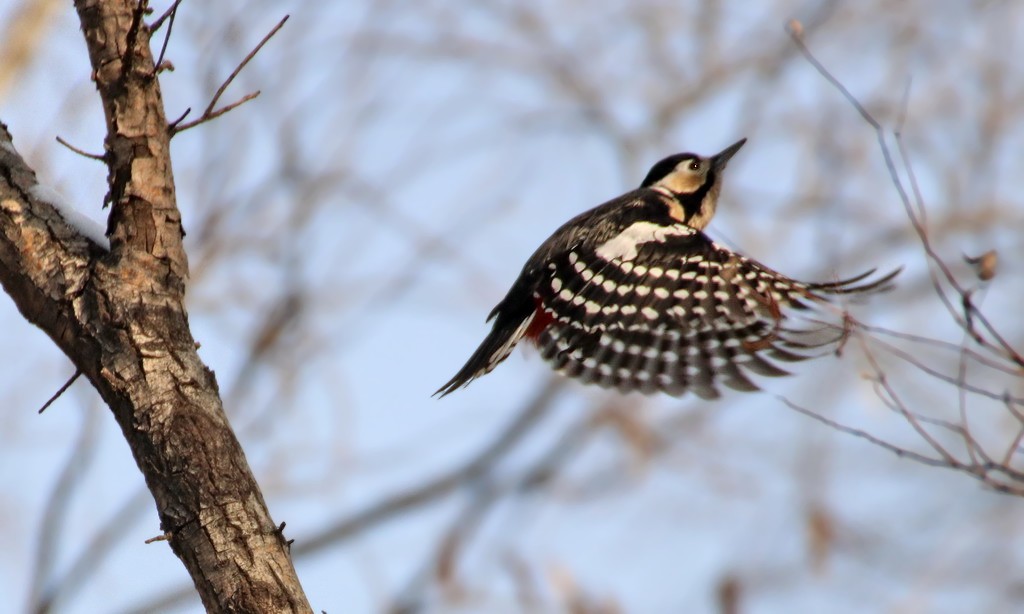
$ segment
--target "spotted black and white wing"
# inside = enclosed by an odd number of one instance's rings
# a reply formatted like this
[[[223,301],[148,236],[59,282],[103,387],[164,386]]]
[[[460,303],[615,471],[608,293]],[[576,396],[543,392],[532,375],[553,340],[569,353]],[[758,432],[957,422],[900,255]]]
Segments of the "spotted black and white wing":
[[[818,284],[800,283],[710,241],[703,233],[683,225],[663,226],[639,222],[593,250],[577,245],[551,257],[533,295],[548,324],[536,337],[542,356],[563,374],[620,391],[663,392],[678,396],[689,390],[706,399],[719,396],[718,383],[740,390],[757,390],[746,371],[773,377],[787,373],[768,359],[790,362],[808,357],[811,350],[839,341],[842,335],[833,328],[792,326],[787,314],[825,300],[823,295],[851,293],[876,289],[892,277],[857,286],[868,274],[838,282]]]

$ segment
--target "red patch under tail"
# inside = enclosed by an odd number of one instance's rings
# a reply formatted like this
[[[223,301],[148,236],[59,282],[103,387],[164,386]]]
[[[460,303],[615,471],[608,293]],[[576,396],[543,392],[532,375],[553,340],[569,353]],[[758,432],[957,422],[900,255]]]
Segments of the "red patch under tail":
[[[543,332],[554,320],[554,314],[545,308],[540,297],[535,296],[534,299],[536,309],[532,320],[524,333],[524,336],[537,344],[540,336]]]

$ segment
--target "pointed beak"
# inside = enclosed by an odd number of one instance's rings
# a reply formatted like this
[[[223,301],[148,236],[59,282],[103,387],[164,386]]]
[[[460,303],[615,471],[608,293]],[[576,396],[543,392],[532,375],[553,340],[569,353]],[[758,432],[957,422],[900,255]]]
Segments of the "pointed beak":
[[[727,163],[738,151],[745,143],[747,139],[743,138],[727,148],[711,157],[712,167],[716,172],[724,169]]]

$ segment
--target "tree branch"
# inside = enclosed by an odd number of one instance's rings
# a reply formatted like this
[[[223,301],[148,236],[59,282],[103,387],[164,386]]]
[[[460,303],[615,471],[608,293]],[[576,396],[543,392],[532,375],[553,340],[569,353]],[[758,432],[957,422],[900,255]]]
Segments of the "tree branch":
[[[170,133],[173,135],[195,127],[216,118],[261,95],[259,91],[249,93],[238,100],[216,110],[216,105],[226,90],[244,68],[273,36],[284,26],[290,16],[286,15],[273,27],[236,67],[228,77],[223,81],[201,116],[197,119],[186,123],[179,123],[184,119],[184,115],[178,120],[170,124]]]
[[[169,153],[169,135],[142,5],[132,0],[77,0],[76,5],[106,118],[110,253],[85,238],[43,199],[35,175],[15,151],[6,127],[0,124],[0,282],[26,319],[43,330],[91,382],[112,411],[153,496],[168,543],[187,569],[208,612],[311,612],[280,534],[225,416],[214,374],[199,360],[183,303],[188,269]]]

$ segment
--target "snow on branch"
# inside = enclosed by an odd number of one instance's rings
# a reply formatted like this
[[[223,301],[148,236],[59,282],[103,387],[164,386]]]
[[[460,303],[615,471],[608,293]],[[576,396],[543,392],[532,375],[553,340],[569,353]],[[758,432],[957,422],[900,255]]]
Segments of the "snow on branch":
[[[35,184],[29,191],[30,196],[34,199],[48,203],[54,207],[60,215],[70,226],[92,242],[109,251],[110,247],[109,240],[102,225],[80,212],[59,192],[54,188],[40,184]]]

